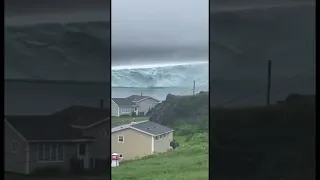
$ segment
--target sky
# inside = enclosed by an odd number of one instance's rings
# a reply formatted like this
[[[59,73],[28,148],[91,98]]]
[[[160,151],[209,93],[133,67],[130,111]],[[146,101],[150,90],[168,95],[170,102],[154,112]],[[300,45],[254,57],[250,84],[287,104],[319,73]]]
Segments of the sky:
[[[111,17],[112,23],[112,66],[128,66],[145,65],[167,63],[204,62],[208,62],[208,22],[209,6],[207,0],[177,0],[173,1],[169,0],[118,0],[112,2],[112,13]]]

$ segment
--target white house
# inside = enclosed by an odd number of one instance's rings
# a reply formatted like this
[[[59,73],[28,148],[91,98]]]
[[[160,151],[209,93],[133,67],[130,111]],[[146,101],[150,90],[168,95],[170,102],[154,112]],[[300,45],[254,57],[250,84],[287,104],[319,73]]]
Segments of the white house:
[[[137,105],[128,99],[124,98],[112,98],[111,101],[111,105],[112,111],[111,115],[114,116],[118,117],[123,115],[127,115],[131,116],[133,112],[137,114],[139,114],[138,108]]]
[[[118,117],[122,115],[132,115],[132,112],[136,113],[136,115],[145,115],[148,111],[156,106],[160,101],[149,96],[142,96],[142,94],[140,95],[132,95],[126,98],[112,98],[111,109],[112,107],[112,116],[116,116]]]

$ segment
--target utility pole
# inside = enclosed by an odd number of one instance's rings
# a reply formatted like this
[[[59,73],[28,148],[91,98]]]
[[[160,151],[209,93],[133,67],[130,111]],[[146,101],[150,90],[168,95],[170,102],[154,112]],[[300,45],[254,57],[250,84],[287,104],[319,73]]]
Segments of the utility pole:
[[[195,81],[193,81],[193,95],[195,95]]]
[[[266,105],[270,105],[270,98],[271,82],[271,77],[272,61],[270,60],[268,60],[268,64],[267,75],[267,88],[266,101]]]

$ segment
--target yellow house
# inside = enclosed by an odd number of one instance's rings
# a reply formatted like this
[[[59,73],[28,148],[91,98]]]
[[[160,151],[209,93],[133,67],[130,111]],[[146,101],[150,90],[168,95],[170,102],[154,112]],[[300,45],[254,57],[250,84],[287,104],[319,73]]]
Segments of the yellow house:
[[[167,152],[170,148],[170,143],[173,139],[173,130],[165,126],[149,121],[142,121],[140,122],[132,122],[132,123],[119,126],[112,128],[111,143],[112,153],[118,153],[123,160],[130,160],[141,157],[145,156],[150,155],[156,152]]]

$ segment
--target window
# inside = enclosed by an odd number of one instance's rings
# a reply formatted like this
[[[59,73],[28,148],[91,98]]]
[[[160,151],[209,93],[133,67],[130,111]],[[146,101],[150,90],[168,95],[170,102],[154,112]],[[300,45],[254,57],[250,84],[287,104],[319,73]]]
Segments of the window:
[[[118,141],[119,143],[123,143],[124,141],[124,136],[118,136]]]
[[[155,136],[155,140],[159,140],[159,136]]]
[[[137,107],[136,108],[135,106],[134,111],[137,111]]]
[[[167,137],[167,134],[164,134],[162,135],[164,139],[165,138]]]
[[[64,160],[63,147],[61,144],[38,144],[38,160],[41,161],[62,161]]]
[[[12,152],[14,153],[18,152],[19,147],[19,143],[15,140],[13,140],[12,145]]]

